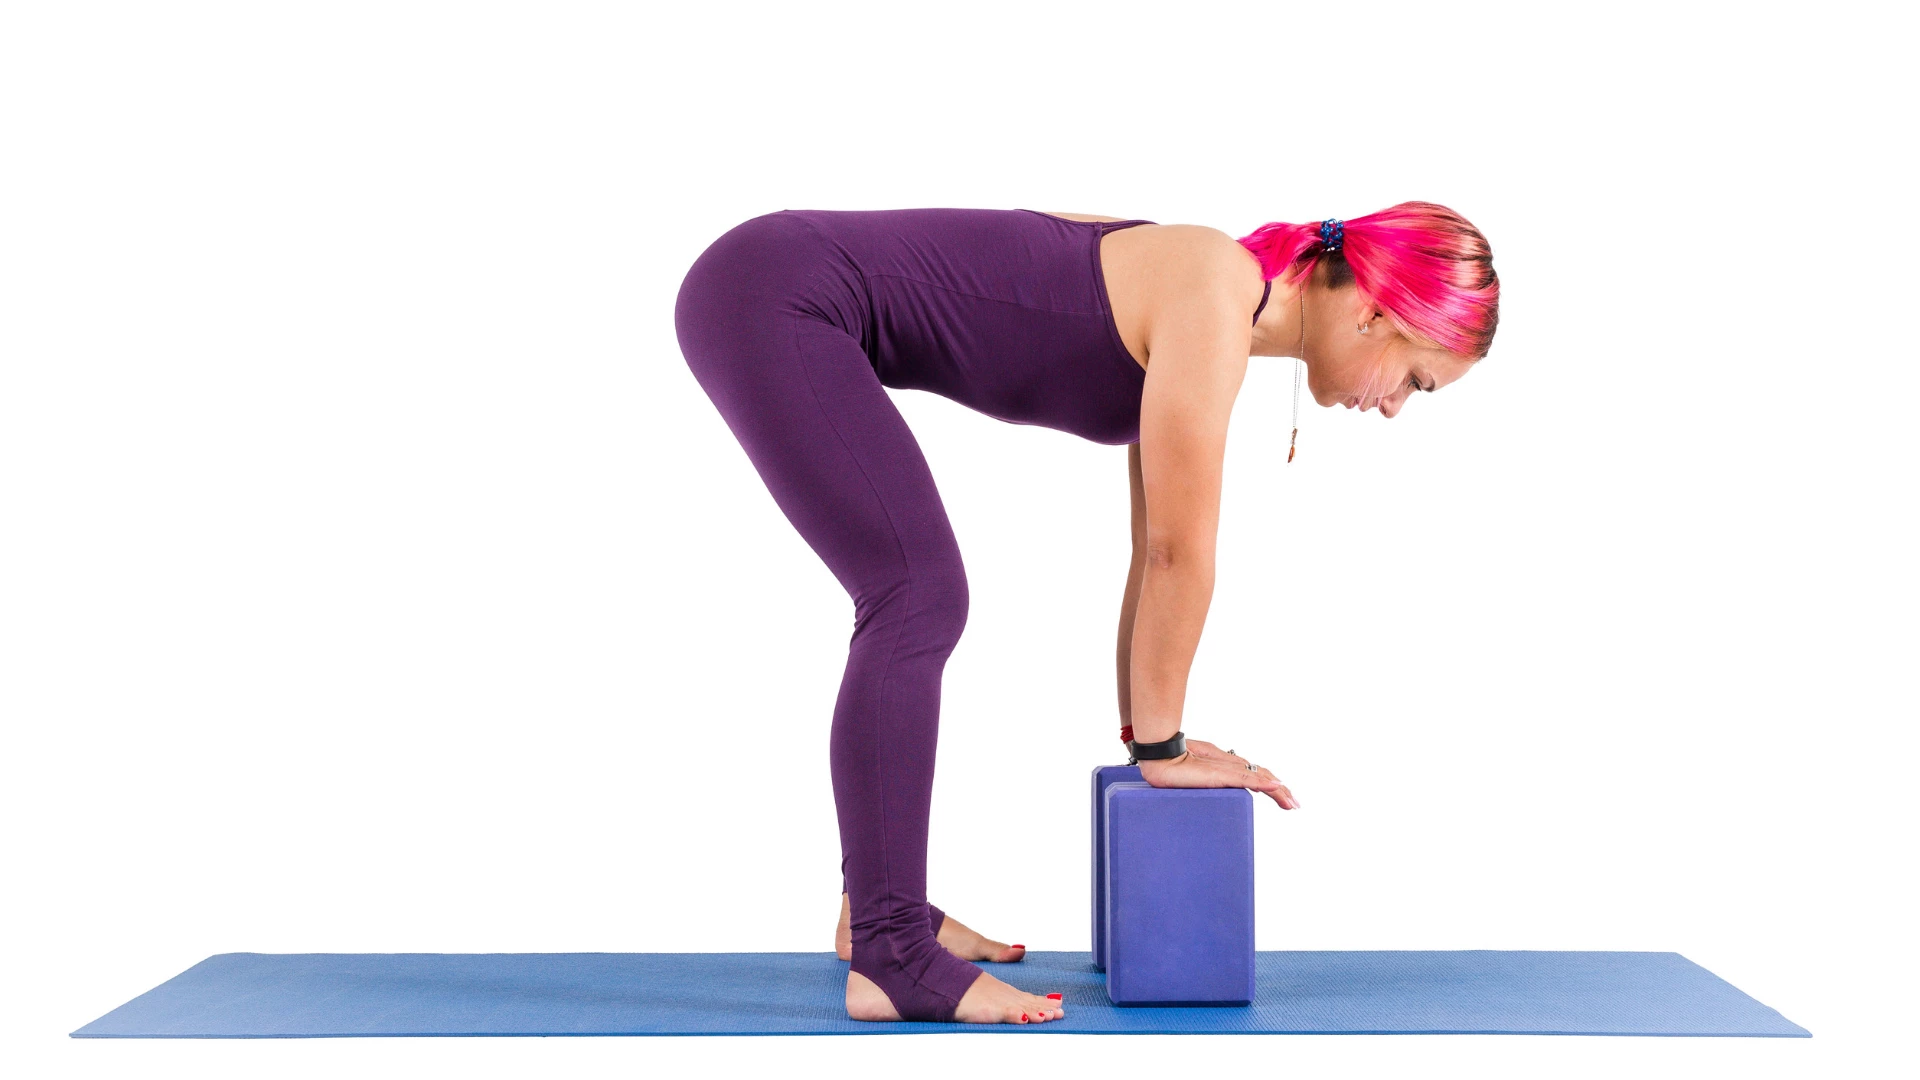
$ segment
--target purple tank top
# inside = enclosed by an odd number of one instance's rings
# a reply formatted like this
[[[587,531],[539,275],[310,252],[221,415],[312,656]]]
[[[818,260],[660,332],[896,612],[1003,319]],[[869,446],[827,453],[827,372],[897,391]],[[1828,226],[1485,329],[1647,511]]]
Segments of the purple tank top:
[[[843,272],[823,275],[832,295],[818,297],[822,314],[857,338],[885,387],[927,390],[1009,423],[1043,426],[1109,445],[1137,442],[1144,371],[1125,348],[1113,317],[1099,258],[1099,240],[1108,232],[1153,221],[1077,222],[1034,211],[932,208],[879,211],[782,211],[807,223],[824,240]]]

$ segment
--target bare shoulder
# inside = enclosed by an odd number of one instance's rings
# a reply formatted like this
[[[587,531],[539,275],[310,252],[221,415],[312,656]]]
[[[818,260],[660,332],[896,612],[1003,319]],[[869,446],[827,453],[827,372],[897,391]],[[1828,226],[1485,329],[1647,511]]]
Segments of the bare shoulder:
[[[1199,305],[1239,317],[1238,310],[1243,305],[1250,312],[1262,289],[1258,260],[1232,236],[1216,228],[1188,223],[1126,229],[1108,237],[1119,245],[1117,253],[1141,279],[1142,298],[1149,312],[1170,307],[1192,311]]]
[[[1217,282],[1220,271],[1237,269],[1254,260],[1251,253],[1230,234],[1213,227],[1188,224],[1169,224],[1154,228],[1142,237],[1154,245],[1159,256],[1173,264]]]
[[[1113,316],[1124,343],[1140,363],[1151,371],[1155,353],[1180,348],[1180,340],[1202,332],[1209,340],[1202,350],[1217,353],[1227,337],[1244,333],[1262,290],[1259,263],[1235,238],[1216,228],[1186,224],[1156,224],[1111,231],[1102,240],[1101,257]]]

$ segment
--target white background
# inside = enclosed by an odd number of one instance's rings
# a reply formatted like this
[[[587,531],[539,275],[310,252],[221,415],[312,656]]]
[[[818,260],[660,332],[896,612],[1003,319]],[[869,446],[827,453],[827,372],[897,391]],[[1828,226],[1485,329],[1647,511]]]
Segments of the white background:
[[[659,1075],[688,1072],[972,1075],[1216,1069],[1307,1076],[1872,1076],[1912,1069],[1913,764],[1912,176],[1893,159],[1912,134],[1890,8],[1648,5],[793,5],[7,3],[0,24],[0,706],[4,713],[4,1057],[36,1076]],[[1407,198],[1450,204],[1490,236],[1506,297],[1494,353],[1469,377],[1391,420],[1304,403],[1298,460],[1284,467],[1292,362],[1255,359],[1232,424],[1216,596],[1193,676],[1184,727],[1274,766],[1306,804],[1258,821],[1261,949],[1673,949],[1815,1032],[1813,1040],[1420,1037],[694,1039],[73,1042],[64,1034],[217,951],[826,950],[839,890],[826,735],[853,617],[846,594],[785,520],[678,354],[670,313],[682,274],[708,242],[742,219],[782,208],[1015,207],[1207,224],[1239,235],[1266,221],[1354,217]],[[1087,948],[1085,777],[1116,757],[1112,642],[1128,560],[1125,452],[894,391],[936,474],[971,575],[971,619],[946,675],[929,894],[975,927],[1043,950]]]

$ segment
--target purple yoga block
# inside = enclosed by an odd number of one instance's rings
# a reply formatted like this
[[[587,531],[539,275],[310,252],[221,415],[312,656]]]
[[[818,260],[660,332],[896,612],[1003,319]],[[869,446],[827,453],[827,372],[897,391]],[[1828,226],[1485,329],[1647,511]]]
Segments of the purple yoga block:
[[[1091,859],[1092,869],[1092,961],[1096,971],[1106,971],[1106,872],[1105,797],[1107,788],[1115,782],[1142,782],[1138,766],[1099,766],[1092,773],[1092,855]]]
[[[1246,789],[1156,789],[1143,782],[1114,782],[1107,785],[1104,806],[1105,858],[1105,958],[1108,996],[1118,1006],[1248,1005],[1255,995],[1253,802]]]

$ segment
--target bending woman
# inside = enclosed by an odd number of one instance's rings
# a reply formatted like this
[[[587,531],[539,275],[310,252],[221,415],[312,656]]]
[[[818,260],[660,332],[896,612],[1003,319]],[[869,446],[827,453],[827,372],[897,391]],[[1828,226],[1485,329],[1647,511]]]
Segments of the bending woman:
[[[1187,678],[1210,603],[1227,421],[1251,355],[1304,359],[1314,401],[1395,416],[1414,392],[1434,392],[1461,377],[1490,347],[1499,290],[1485,238],[1461,216],[1431,203],[1406,203],[1350,222],[1271,223],[1240,239],[1208,227],[1020,210],[781,211],[747,220],[712,242],[687,273],[676,300],[675,327],[686,361],[786,516],[851,595],[856,617],[830,734],[831,775],[843,856],[846,1009],[853,1019],[1024,1023],[1062,1018],[1061,1001],[1011,987],[970,961],[1018,961],[1025,951],[982,937],[927,903],[926,853],[942,672],[967,620],[969,592],[960,552],[926,461],[885,387],[929,390],[1003,421],[1048,427],[1130,450],[1133,557],[1122,608],[1117,663],[1122,738],[1139,750],[1143,779],[1158,787],[1248,787],[1290,810],[1300,804],[1271,772],[1196,739],[1172,757],[1148,757],[1179,733]]]

